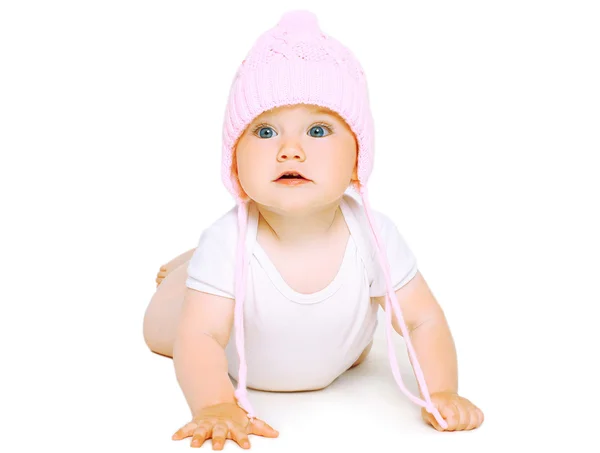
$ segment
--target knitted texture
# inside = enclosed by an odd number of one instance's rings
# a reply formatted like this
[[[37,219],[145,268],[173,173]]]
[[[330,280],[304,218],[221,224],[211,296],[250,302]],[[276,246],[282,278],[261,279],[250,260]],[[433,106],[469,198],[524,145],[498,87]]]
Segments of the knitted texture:
[[[263,112],[282,105],[313,104],[328,108],[338,113],[347,123],[357,138],[358,150],[358,179],[361,185],[366,185],[373,166],[374,130],[365,75],[361,66],[350,50],[320,30],[316,15],[307,11],[293,11],[283,15],[278,24],[260,36],[239,67],[231,86],[224,119],[222,141],[222,180],[229,192],[239,201],[246,198],[232,169],[234,148],[237,140],[254,118]]]

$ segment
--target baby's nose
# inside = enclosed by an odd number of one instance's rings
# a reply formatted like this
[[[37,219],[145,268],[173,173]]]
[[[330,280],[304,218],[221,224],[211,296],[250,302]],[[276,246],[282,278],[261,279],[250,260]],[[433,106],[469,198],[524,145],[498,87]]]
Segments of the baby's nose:
[[[305,155],[301,147],[297,146],[287,146],[282,148],[278,154],[278,161],[293,160],[297,160],[301,161],[305,159]]]

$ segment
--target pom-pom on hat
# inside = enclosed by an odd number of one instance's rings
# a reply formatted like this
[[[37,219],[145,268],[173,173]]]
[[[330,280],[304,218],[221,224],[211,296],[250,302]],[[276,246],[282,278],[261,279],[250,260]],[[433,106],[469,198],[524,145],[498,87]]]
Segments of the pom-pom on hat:
[[[389,264],[373,219],[367,193],[367,184],[374,163],[374,129],[365,74],[359,62],[348,48],[321,30],[316,16],[307,10],[286,12],[274,27],[261,34],[237,70],[231,86],[223,123],[222,146],[222,181],[238,205],[238,238],[235,277],[235,317],[236,346],[240,361],[238,387],[235,393],[238,403],[252,419],[256,416],[248,399],[246,385],[247,369],[244,346],[243,306],[245,298],[245,287],[249,257],[245,256],[245,240],[247,225],[249,199],[242,189],[233,167],[235,146],[239,138],[250,123],[261,113],[280,106],[300,104],[312,104],[330,109],[342,117],[356,136],[358,148],[357,180],[352,186],[361,196],[387,286],[386,305],[388,347],[391,366],[396,381],[407,397],[433,415],[443,428],[447,425],[432,402],[395,295],[391,281]],[[413,396],[404,386],[398,367],[392,343],[392,311],[401,327],[425,401]]]

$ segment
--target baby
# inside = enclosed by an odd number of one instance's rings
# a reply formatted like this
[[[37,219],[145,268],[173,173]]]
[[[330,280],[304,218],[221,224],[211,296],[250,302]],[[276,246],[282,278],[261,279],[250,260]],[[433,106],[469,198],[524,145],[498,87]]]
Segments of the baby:
[[[285,392],[315,390],[327,387],[345,371],[360,364],[370,352],[380,306],[385,312],[390,361],[396,382],[409,399],[421,407],[422,418],[438,430],[471,430],[483,423],[482,410],[457,393],[457,361],[453,340],[443,313],[417,267],[416,259],[391,219],[370,207],[366,185],[373,166],[374,131],[364,72],[352,53],[336,40],[321,31],[315,16],[306,10],[286,13],[277,25],[260,36],[240,66],[232,84],[224,120],[222,174],[224,183],[237,204],[202,233],[198,245],[161,268],[157,278],[157,290],[144,316],[144,338],[151,351],[173,358],[177,379],[192,413],[192,420],[174,434],[173,439],[192,437],[191,446],[198,447],[211,437],[213,449],[222,449],[227,438],[249,449],[249,434],[276,438],[278,432],[255,415],[245,389]],[[403,384],[392,346],[393,331],[404,337],[422,397],[414,397]],[[359,193],[357,198],[346,192],[348,188]]]

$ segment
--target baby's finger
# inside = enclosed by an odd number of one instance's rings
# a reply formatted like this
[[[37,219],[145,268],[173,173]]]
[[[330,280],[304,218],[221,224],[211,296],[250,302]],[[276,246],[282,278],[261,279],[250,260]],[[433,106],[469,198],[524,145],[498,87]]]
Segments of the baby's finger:
[[[459,420],[459,415],[456,408],[454,404],[450,403],[451,404],[447,404],[441,405],[438,409],[442,417],[446,421],[448,426],[445,430],[451,431],[455,430],[458,424]]]
[[[469,407],[464,404],[456,404],[456,409],[458,413],[459,421],[456,430],[460,431],[465,430],[469,426],[470,422],[470,416],[471,416],[470,412]]]
[[[212,432],[212,440],[213,450],[223,450],[225,442],[227,438],[229,430],[226,424],[222,422],[217,422],[214,426]]]
[[[466,428],[466,430],[471,430],[477,428],[479,425],[478,420],[479,418],[477,413],[477,409],[473,406],[472,405],[469,409],[469,422]]]
[[[477,409],[478,417],[479,423],[478,421],[478,426],[479,426],[483,423],[484,419],[484,415],[482,411],[478,408]]]
[[[438,423],[434,416],[428,412],[424,410],[422,412],[424,420],[428,423],[434,428],[439,431],[444,431]]]
[[[208,422],[202,422],[197,428],[194,432],[191,443],[191,447],[201,447],[206,440],[206,439],[210,437],[212,430],[212,424]]]
[[[191,436],[194,431],[197,427],[198,426],[196,422],[190,422],[185,425],[172,435],[172,440],[180,440]]]
[[[253,419],[248,425],[247,429],[249,433],[266,437],[276,437],[279,435],[278,431],[273,428],[265,422],[259,419]]]
[[[473,428],[478,428],[483,423],[483,419],[484,419],[483,413],[480,409],[475,406],[474,407],[475,427]]]
[[[230,430],[229,433],[232,439],[239,444],[241,448],[247,449],[250,448],[250,444],[248,436],[243,427],[237,424],[233,424],[233,426]]]

